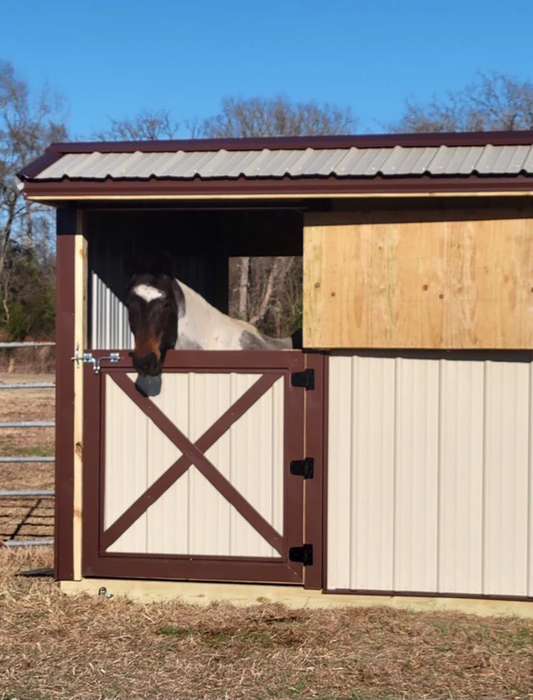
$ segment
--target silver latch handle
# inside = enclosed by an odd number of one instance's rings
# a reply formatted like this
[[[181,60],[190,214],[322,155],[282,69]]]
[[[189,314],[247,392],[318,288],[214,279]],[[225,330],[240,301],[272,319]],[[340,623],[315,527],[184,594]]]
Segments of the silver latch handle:
[[[83,356],[83,362],[92,363],[93,365],[93,369],[95,374],[99,374],[101,367],[101,362],[108,359],[111,363],[115,363],[120,361],[120,355],[118,352],[114,352],[106,356],[98,358],[94,358],[91,353],[85,353]]]
[[[80,361],[84,361],[83,360],[82,356],[79,355],[80,343],[79,345],[79,341],[76,345],[75,353],[73,357],[70,358],[70,361],[75,361],[76,363],[76,368],[79,369],[80,365]]]
[[[95,358],[90,352],[84,353],[80,356],[79,351],[79,343],[77,343],[76,348],[75,355],[71,357],[71,361],[75,361],[78,369],[80,366],[80,362],[87,364],[92,364],[94,373],[97,374],[100,372],[102,360],[108,360],[112,363],[119,362],[121,358],[119,352],[113,352],[106,356]]]

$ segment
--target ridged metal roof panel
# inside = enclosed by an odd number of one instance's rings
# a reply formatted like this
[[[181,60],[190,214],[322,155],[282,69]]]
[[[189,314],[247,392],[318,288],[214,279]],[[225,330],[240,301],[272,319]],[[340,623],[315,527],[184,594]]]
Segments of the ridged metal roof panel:
[[[57,161],[43,170],[37,177],[39,179],[60,179],[64,176],[66,172],[71,172],[77,161],[82,162],[87,158],[87,154],[68,154],[63,156]]]
[[[528,173],[533,172],[533,147],[529,147],[529,152],[527,153],[521,166],[521,170]]]
[[[242,162],[235,162],[233,171],[231,176],[237,177],[242,174],[248,177],[259,177],[264,176],[269,177],[263,173],[268,173],[272,159],[272,152],[266,148],[261,151],[253,151],[241,152],[233,155],[240,155]]]
[[[333,149],[319,150],[308,149],[301,154],[299,159],[294,163],[290,174],[294,176],[307,176],[311,175],[329,176],[335,169],[344,152],[343,150]]]
[[[99,153],[66,154],[35,177],[38,180],[59,180],[63,178],[101,180],[110,177],[114,179],[134,179],[163,178],[186,179],[238,178],[325,177],[332,175],[340,177],[370,177],[381,175],[385,177],[429,176],[466,176],[472,174],[502,176],[523,173],[533,175],[533,146],[523,145],[448,146],[428,147],[351,148],[329,149],[320,148],[234,151],[220,150],[216,151]]]
[[[350,177],[371,177],[380,172],[381,167],[393,149],[380,148],[374,149],[361,149],[353,148],[346,152],[346,153],[335,172],[336,175]]]
[[[244,151],[230,152],[221,149],[211,160],[203,176],[207,176],[207,172],[211,177],[224,178],[222,177],[236,178],[243,174],[251,163],[257,161],[257,153]]]
[[[498,155],[497,155],[493,170],[501,174],[508,173],[517,173],[521,171],[527,154],[532,148],[529,146],[511,146],[504,150],[500,150]]]
[[[454,154],[450,159],[445,169],[445,174],[451,174],[456,173],[460,175],[468,175],[475,171],[477,163],[483,152],[483,147],[468,147],[464,148],[456,148]]]
[[[420,149],[412,148],[405,155],[398,167],[396,174],[400,176],[419,175],[423,175],[427,170],[437,151],[437,148],[424,148]]]

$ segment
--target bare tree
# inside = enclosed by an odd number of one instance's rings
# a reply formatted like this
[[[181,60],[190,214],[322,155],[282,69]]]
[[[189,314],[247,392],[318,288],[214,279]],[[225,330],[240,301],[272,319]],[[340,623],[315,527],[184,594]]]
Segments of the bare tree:
[[[15,274],[16,258],[11,256],[12,246],[29,251],[35,257],[38,243],[43,244],[43,237],[50,243],[50,227],[46,222],[50,215],[49,210],[44,207],[25,201],[17,185],[16,173],[26,164],[38,157],[51,142],[65,139],[66,129],[61,118],[63,101],[46,86],[36,95],[31,95],[27,83],[17,75],[12,65],[7,62],[0,62],[0,295],[5,319],[9,320],[10,282]]]
[[[389,125],[389,130],[397,133],[406,132],[438,132],[504,130],[512,131],[533,129],[533,82],[529,80],[520,81],[500,73],[479,73],[475,81],[467,85],[463,89],[452,92],[443,97],[434,97],[428,104],[420,104],[410,101],[406,102],[404,114],[398,122]]]
[[[179,128],[179,122],[175,121],[168,110],[163,109],[151,111],[146,110],[139,113],[131,119],[117,119],[109,118],[110,123],[108,128],[95,133],[94,137],[100,140],[120,141],[121,140],[154,140],[171,139],[175,138]]]
[[[315,101],[303,102],[293,102],[283,95],[273,98],[263,98],[257,97],[246,99],[228,97],[223,99],[219,114],[205,119],[195,126],[195,134],[211,138],[293,136],[346,134],[354,130],[356,122],[349,108],[341,108],[325,103],[321,104]]]

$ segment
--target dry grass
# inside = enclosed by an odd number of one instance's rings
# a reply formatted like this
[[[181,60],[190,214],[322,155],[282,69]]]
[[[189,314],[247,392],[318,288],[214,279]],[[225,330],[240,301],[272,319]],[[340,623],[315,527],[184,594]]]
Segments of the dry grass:
[[[0,540],[27,540],[52,539],[54,535],[54,498],[16,498],[2,499],[0,506]]]
[[[20,373],[24,372],[33,374],[40,373],[53,373],[55,364],[55,347],[24,347],[26,348],[4,349],[0,350],[0,373]],[[0,337],[2,341],[7,339]]]
[[[0,549],[0,698],[73,699],[285,698],[358,699],[369,698],[533,698],[533,621],[508,618],[485,618],[449,613],[411,613],[380,608],[327,611],[290,611],[280,606],[261,606],[244,609],[223,605],[201,608],[176,602],[141,605],[117,598],[67,597],[49,580],[15,578],[15,572],[50,562],[50,551],[13,551]]]
[[[27,539],[50,538],[53,534],[53,499],[48,498],[0,499],[0,540],[13,539],[23,540]],[[0,390],[0,422],[41,420],[46,421],[54,420],[54,389],[49,389]],[[0,428],[0,456],[52,456],[54,452],[54,428],[19,429]],[[0,490],[22,490],[33,489],[52,490],[54,486],[54,463],[1,463],[0,468]],[[54,382],[54,374],[42,375],[12,373],[0,375],[0,383]]]

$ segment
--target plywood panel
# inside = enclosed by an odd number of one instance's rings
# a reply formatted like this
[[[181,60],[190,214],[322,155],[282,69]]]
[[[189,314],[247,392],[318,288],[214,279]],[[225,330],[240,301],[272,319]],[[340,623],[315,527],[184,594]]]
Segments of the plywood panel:
[[[82,558],[82,528],[83,498],[82,489],[83,451],[77,448],[83,444],[83,371],[74,372],[74,463],[73,486],[73,576],[75,580],[81,580]],[[74,347],[87,348],[87,240],[85,236],[85,216],[83,210],[78,210],[76,214],[76,234],[74,238],[74,311]]]
[[[533,219],[523,215],[512,218],[482,218],[466,211],[446,220],[446,212],[424,215],[418,212],[309,214],[304,229],[304,346],[312,348],[374,348],[521,349],[533,346]]]

